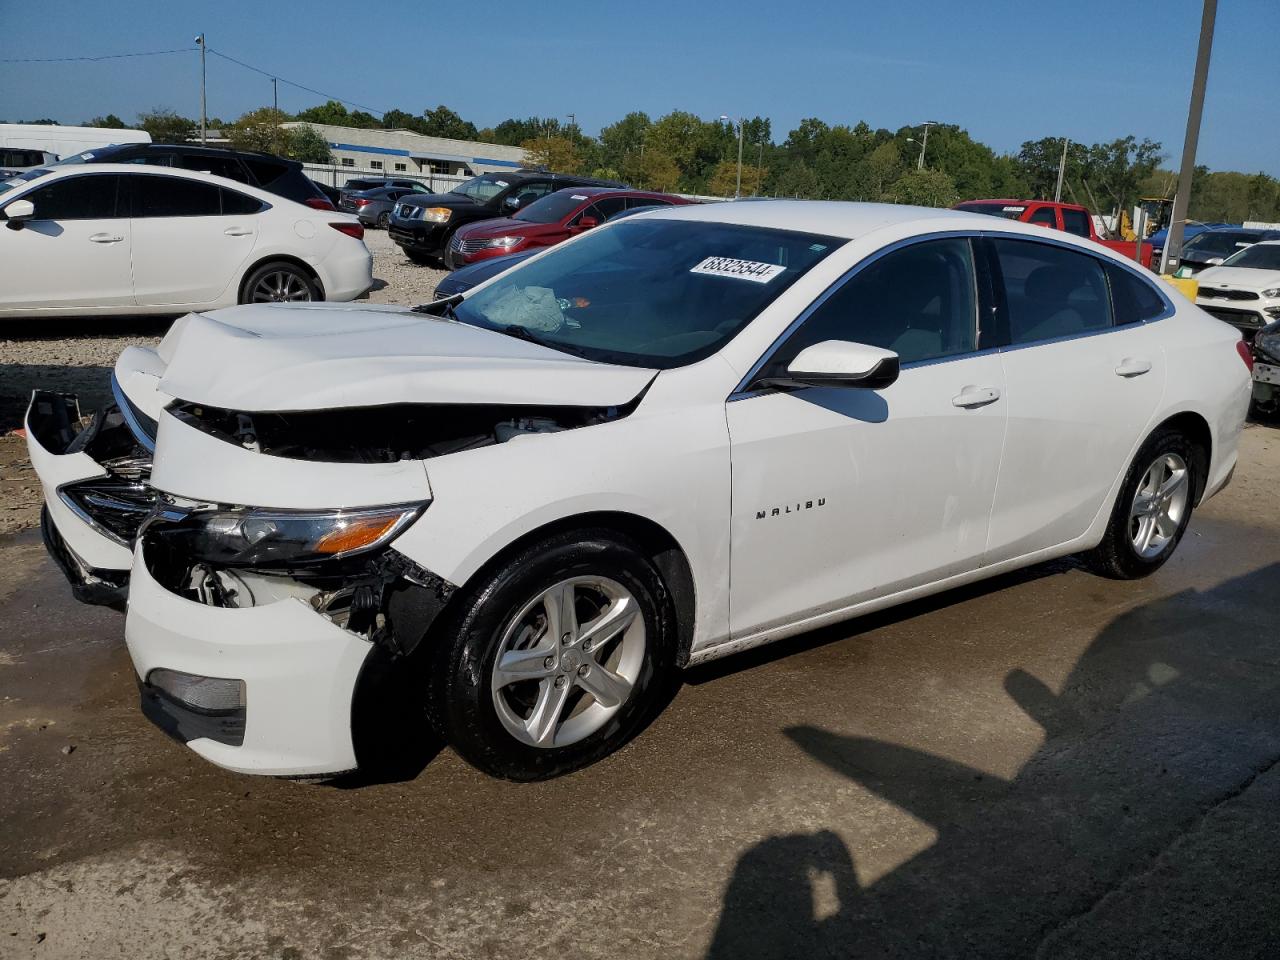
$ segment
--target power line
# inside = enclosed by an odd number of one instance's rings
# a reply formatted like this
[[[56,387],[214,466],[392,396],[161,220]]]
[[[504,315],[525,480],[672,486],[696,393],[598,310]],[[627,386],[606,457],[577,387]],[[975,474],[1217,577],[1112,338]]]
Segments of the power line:
[[[124,53],[99,56],[89,56],[50,58],[0,58],[0,63],[50,63],[73,62],[97,62],[115,59],[145,57],[195,52],[195,47],[156,51]]]
[[[247,69],[291,86],[330,100],[334,100],[347,105],[353,106],[379,116],[384,115],[384,111],[330,94],[315,89],[280,76],[279,75],[244,62],[210,47],[207,52],[228,61]]]

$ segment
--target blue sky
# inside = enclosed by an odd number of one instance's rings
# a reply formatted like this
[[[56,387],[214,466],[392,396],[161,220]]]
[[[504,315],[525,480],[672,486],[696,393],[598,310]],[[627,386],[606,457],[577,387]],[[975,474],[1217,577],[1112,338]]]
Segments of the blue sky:
[[[1200,16],[1200,0],[1047,2],[1043,0],[916,0],[894,3],[754,0],[709,4],[656,0],[640,3],[566,0],[527,6],[485,4],[451,11],[445,4],[311,0],[306,5],[254,2],[3,2],[0,58],[87,56],[185,47],[203,29],[211,47],[306,85],[376,108],[417,110],[443,102],[482,127],[512,116],[574,114],[588,133],[636,108],[656,116],[678,107],[711,119],[723,113],[770,116],[778,141],[803,117],[895,128],[926,119],[958,123],[999,151],[1015,151],[1023,140],[1059,135],[1090,143],[1132,133],[1162,141],[1170,165],[1180,153]],[[1280,174],[1280,59],[1274,55],[1280,12],[1275,0],[1224,0],[1220,11],[1198,160],[1215,168]],[[112,111],[130,120],[140,111],[163,105],[196,117],[199,111],[199,63],[195,53],[95,63],[0,64],[0,119],[48,116],[70,123]],[[270,80],[210,56],[209,114],[230,118],[271,99]],[[297,111],[318,99],[281,83],[281,107]]]

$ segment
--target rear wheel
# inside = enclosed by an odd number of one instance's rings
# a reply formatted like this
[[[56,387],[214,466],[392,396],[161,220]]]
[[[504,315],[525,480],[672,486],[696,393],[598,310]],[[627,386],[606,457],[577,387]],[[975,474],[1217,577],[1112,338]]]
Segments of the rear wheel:
[[[323,299],[318,286],[308,273],[296,265],[288,262],[275,262],[262,265],[249,275],[241,289],[240,303],[305,302]]]
[[[378,215],[376,223],[377,227],[381,229],[388,229],[390,220],[390,214],[384,211]]]
[[[437,649],[430,709],[436,729],[469,763],[494,776],[523,781],[546,779],[583,767],[618,749],[645,725],[662,705],[674,674],[675,642],[671,607],[662,579],[637,545],[610,532],[595,530],[563,534],[533,545],[510,558],[461,602]]]
[[[1163,430],[1153,435],[1139,450],[1118,497],[1103,540],[1086,558],[1092,568],[1103,575],[1118,579],[1136,579],[1153,573],[1169,559],[1183,536],[1193,510],[1197,483],[1196,469],[1201,460],[1198,450],[1179,431]]]

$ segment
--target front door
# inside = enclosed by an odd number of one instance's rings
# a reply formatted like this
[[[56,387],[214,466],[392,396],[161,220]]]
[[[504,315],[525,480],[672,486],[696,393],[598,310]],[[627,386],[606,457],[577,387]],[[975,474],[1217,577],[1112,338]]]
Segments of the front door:
[[[763,373],[780,371],[805,346],[835,338],[894,349],[904,366],[898,380],[886,389],[818,388],[756,391],[731,399],[727,406],[732,452],[731,628],[737,638],[945,578],[978,566],[984,553],[1005,428],[1004,382],[999,354],[982,351],[978,296],[971,241],[963,237],[923,241],[891,252],[858,270],[831,290],[766,364]]]
[[[0,267],[6,280],[0,283],[0,311],[36,312],[40,309],[94,308],[129,306],[134,303],[130,262],[130,224],[127,211],[116,207],[121,177],[115,174],[86,173],[56,179],[19,197],[33,202],[35,213],[20,229],[0,229]]]

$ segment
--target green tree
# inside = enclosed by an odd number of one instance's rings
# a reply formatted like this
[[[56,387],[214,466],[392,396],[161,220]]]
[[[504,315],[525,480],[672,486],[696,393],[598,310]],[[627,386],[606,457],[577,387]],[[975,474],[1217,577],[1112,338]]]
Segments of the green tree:
[[[392,109],[383,114],[381,125],[386,129],[404,129],[419,133],[424,133],[426,128],[426,122],[423,117],[397,109]]]
[[[774,184],[774,193],[778,196],[805,199],[813,199],[819,196],[821,187],[818,177],[803,159],[798,159],[784,170]]]
[[[308,124],[287,129],[285,143],[287,155],[291,158],[306,163],[333,164],[333,158],[329,145],[322,135]]]
[[[112,129],[128,129],[127,125],[116,114],[110,113],[105,116],[99,116],[86,121],[86,126],[99,128]]]
[[[191,141],[197,138],[199,130],[198,122],[179,115],[170,108],[156,108],[147,113],[140,114],[138,126],[149,134],[154,143],[182,143]]]
[[[874,149],[868,157],[865,166],[865,178],[863,182],[863,191],[860,199],[873,200],[883,199],[891,184],[901,176],[904,169],[904,165],[898,145],[893,141],[887,141]]]
[[[659,150],[647,148],[643,153],[630,155],[633,161],[623,168],[624,179],[641,189],[667,191],[676,190],[682,173],[680,168],[674,159]]]
[[[282,156],[288,155],[290,137],[290,132],[279,125],[289,120],[288,115],[271,107],[262,107],[246,113],[224,131],[232,146],[238,149],[260,151]]]
[[[525,152],[529,163],[538,166],[542,166],[553,172],[560,173],[577,173],[583,168],[583,161],[574,142],[565,136],[547,136],[525,141],[521,146]]]
[[[345,105],[335,100],[328,100],[324,104],[308,108],[298,113],[296,119],[303,122],[346,126],[352,126],[350,114]]]
[[[733,196],[737,187],[738,165],[736,159],[722,161],[717,165],[707,183],[707,193],[716,196]],[[748,164],[744,161],[741,176],[741,196],[750,196],[758,194],[764,177],[768,174],[767,168],[758,174],[756,166]]]
[[[628,165],[632,156],[638,156],[645,145],[652,122],[646,113],[634,110],[615,123],[602,128],[599,136],[601,161],[605,165],[621,170]]]
[[[424,126],[422,132],[431,136],[453,139],[476,140],[478,136],[477,128],[470,121],[465,121],[455,112],[442,104],[433,109],[423,110]]]
[[[927,168],[922,170],[912,169],[900,176],[890,187],[885,198],[895,203],[932,207],[949,207],[957,201],[958,196],[954,180],[943,171]]]

